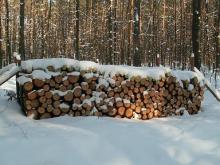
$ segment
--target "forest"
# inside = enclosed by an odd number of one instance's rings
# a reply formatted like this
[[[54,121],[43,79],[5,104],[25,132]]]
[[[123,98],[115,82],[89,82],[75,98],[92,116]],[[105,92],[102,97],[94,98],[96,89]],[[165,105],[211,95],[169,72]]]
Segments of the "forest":
[[[189,69],[194,66],[198,68],[205,66],[216,71],[220,62],[219,54],[220,36],[220,0],[114,0],[0,0],[0,67],[1,67],[13,62],[13,53],[18,52],[21,56],[23,60],[38,58],[65,57],[80,60],[88,60],[97,62],[103,64],[117,64],[140,66],[155,66],[162,65],[180,69]]]

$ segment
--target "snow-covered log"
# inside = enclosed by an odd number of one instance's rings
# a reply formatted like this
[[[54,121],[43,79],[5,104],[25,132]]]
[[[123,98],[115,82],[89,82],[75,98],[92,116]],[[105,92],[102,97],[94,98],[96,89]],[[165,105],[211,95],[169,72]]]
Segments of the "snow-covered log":
[[[11,78],[12,77],[16,75],[20,70],[20,67],[16,66],[16,64],[12,63],[14,64],[9,64],[9,65],[5,67],[0,70],[0,85],[1,85]]]
[[[39,119],[51,117],[55,117],[67,114],[71,116],[87,116],[91,115],[100,116],[106,116],[122,118],[149,119],[156,117],[165,117],[173,115],[183,115],[182,109],[186,109],[189,114],[196,114],[200,109],[201,103],[203,99],[204,87],[203,78],[197,73],[189,71],[173,71],[168,68],[160,67],[151,68],[143,67],[120,66],[108,65],[101,65],[87,61],[78,61],[70,59],[43,59],[41,60],[30,60],[22,62],[22,71],[21,76],[17,78],[20,90],[18,95],[21,96],[21,104],[26,114],[34,118]]]
[[[194,70],[204,81],[205,85],[207,88],[219,102],[220,100],[220,94],[218,90],[213,87],[209,81],[210,80],[207,80],[201,72],[195,67],[194,66]]]

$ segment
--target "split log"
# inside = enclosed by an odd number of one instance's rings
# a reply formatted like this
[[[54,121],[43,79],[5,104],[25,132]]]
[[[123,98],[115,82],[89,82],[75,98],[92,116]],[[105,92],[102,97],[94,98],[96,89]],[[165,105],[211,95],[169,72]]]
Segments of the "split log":
[[[62,75],[58,75],[54,77],[54,81],[59,84],[61,83],[63,78]]]
[[[74,97],[80,97],[82,93],[81,87],[79,86],[78,86],[74,88],[73,93]]]
[[[130,108],[128,108],[127,110],[126,108],[125,115],[127,118],[131,118],[133,115],[133,110]]]
[[[56,101],[60,99],[60,97],[58,93],[55,93],[55,95],[54,93],[52,97],[54,101]]]
[[[24,90],[28,92],[32,90],[33,88],[33,83],[31,82],[26,82],[23,86]]]
[[[67,94],[64,95],[64,100],[68,102],[72,101],[73,99],[73,93],[70,91],[68,91]]]
[[[45,94],[46,99],[51,99],[53,95],[51,91],[47,91]]]
[[[53,115],[55,116],[59,116],[61,114],[61,110],[59,108],[55,108],[52,112]]]
[[[45,108],[43,107],[38,107],[37,111],[38,111],[39,114],[41,114],[45,113]]]
[[[120,115],[122,118],[124,116],[126,108],[125,110],[125,107],[119,107],[117,111],[118,115]]]
[[[40,88],[42,88],[44,85],[44,81],[39,79],[33,79],[33,83],[35,87]]]
[[[79,80],[79,76],[77,75],[68,75],[68,81],[73,84],[74,83],[75,83]]]
[[[29,100],[33,100],[37,98],[37,94],[36,91],[31,91],[33,92],[29,92],[27,95],[27,97]]]

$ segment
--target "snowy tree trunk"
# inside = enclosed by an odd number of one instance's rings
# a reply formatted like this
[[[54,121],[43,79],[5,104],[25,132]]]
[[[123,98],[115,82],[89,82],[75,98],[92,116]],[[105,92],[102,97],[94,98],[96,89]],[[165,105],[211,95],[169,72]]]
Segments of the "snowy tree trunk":
[[[78,0],[76,0],[76,20],[75,35],[75,58],[78,60],[80,60],[80,54],[79,49],[80,45],[79,34],[79,30],[80,26],[79,28],[80,13],[80,1]]]
[[[216,68],[220,69],[220,2],[218,1],[216,1],[217,13],[219,14],[217,14],[215,23],[216,29],[215,35],[216,39]]]
[[[141,66],[141,60],[140,43],[140,4],[141,0],[134,0],[134,29],[133,38],[134,46],[134,50],[133,65],[136,66]]]
[[[2,32],[2,15],[1,14],[3,13],[0,13],[0,68],[2,68],[3,53],[2,46],[2,40],[3,42],[2,37],[3,39]],[[2,11],[2,0],[0,0],[0,11]]]
[[[108,57],[106,62],[110,64],[113,64],[114,58],[113,54],[114,50],[112,49],[114,49],[113,44],[113,0],[110,0],[109,4],[108,19],[108,43],[109,41],[108,46],[109,50],[108,53]]]
[[[196,67],[200,70],[201,65],[200,44],[200,22],[201,8],[201,4],[200,0],[193,0],[193,4],[192,9],[193,7],[193,12],[192,29],[192,45],[194,56],[194,60],[195,62],[194,61],[195,67]]]
[[[6,56],[8,60],[8,63],[11,63],[11,44],[10,39],[9,24],[9,18],[10,20],[9,15],[9,7],[8,0],[5,0],[5,4],[6,16],[6,23],[5,27],[6,37]]]
[[[25,0],[20,0],[20,20],[19,35],[19,54],[21,55],[21,59],[24,60],[25,60],[25,43],[24,39],[25,41],[24,36],[24,16],[25,4]]]

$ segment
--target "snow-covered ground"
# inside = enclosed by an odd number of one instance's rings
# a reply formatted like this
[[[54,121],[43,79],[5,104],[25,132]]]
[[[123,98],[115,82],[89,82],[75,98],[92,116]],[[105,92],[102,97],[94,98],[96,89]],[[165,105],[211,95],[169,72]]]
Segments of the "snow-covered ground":
[[[193,116],[187,116],[163,118],[146,121],[122,119],[89,117],[70,117],[66,116],[38,121],[26,118],[23,114],[16,101],[8,101],[4,89],[15,90],[15,79],[13,78],[1,87],[0,92],[0,165],[7,165],[88,165],[143,165],[155,165],[159,164],[166,165],[189,164],[196,165],[220,165],[220,105],[208,91],[205,95],[205,100],[202,107],[202,112]]]

